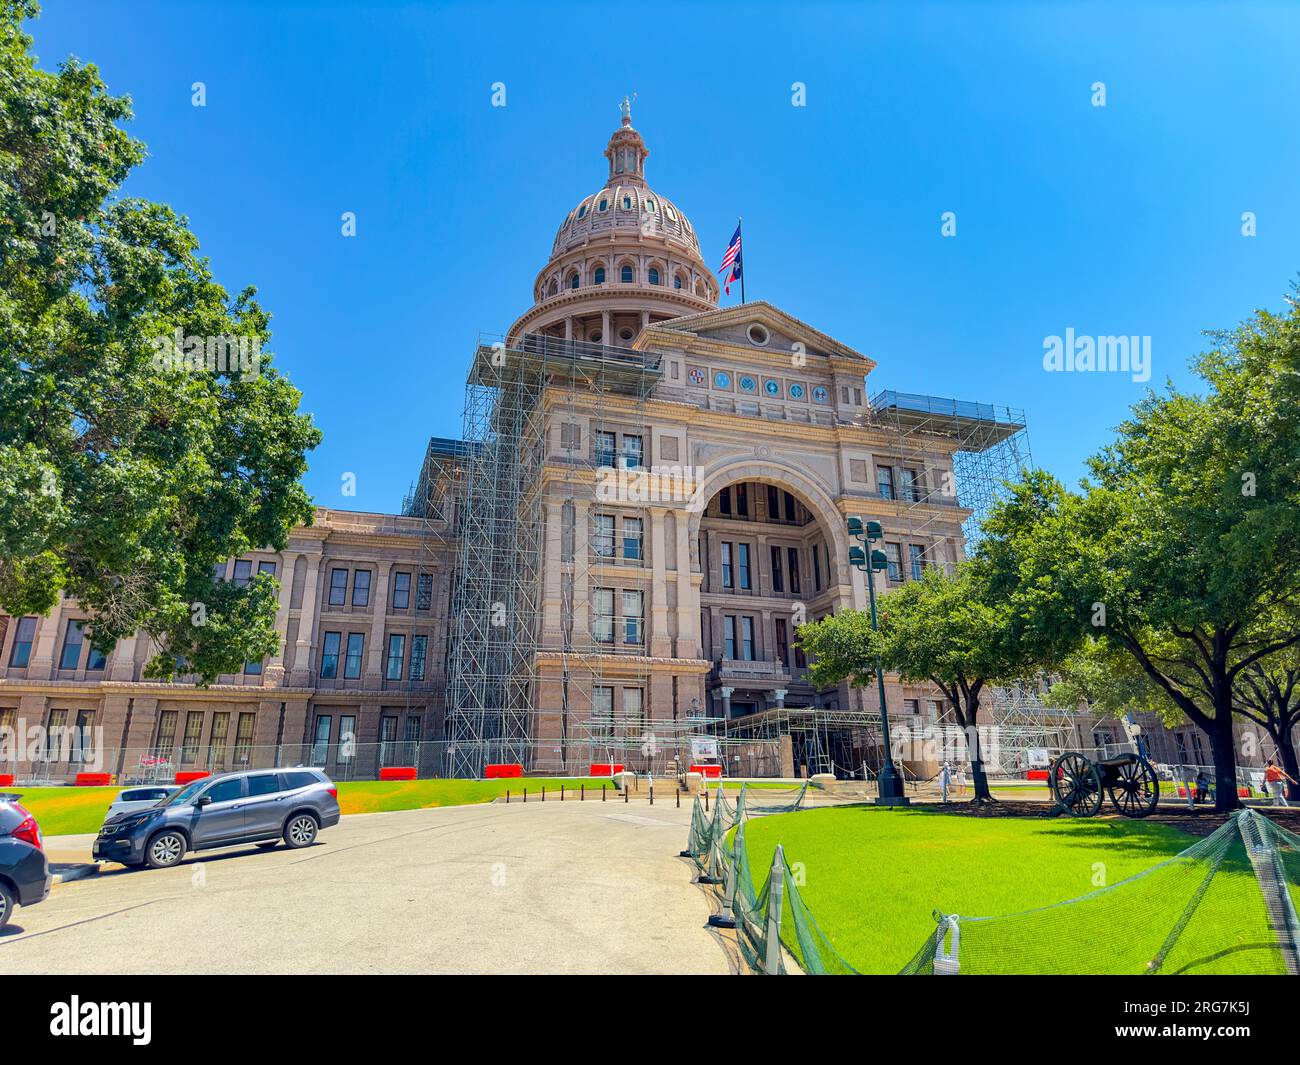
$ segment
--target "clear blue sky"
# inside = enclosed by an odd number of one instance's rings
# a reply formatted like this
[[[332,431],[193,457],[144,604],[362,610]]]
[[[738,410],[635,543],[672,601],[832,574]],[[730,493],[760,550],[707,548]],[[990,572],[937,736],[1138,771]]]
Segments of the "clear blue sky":
[[[1300,7],[1294,4],[789,4],[726,9],[710,5],[428,4],[206,0],[191,3],[52,0],[32,29],[43,66],[72,54],[97,63],[112,91],[130,94],[149,157],[127,189],[185,212],[228,290],[253,282],[273,317],[273,349],[326,435],[306,480],[319,505],[387,511],[398,507],[430,435],[459,436],[464,372],[478,331],[501,332],[530,303],[532,282],[568,209],[604,181],[603,149],[624,92],[638,92],[633,121],[649,143],[648,179],[692,216],[711,266],[719,260],[739,214],[745,215],[748,296],[772,301],[879,361],[869,384],[1025,407],[1035,460],[1071,481],[1144,388],[1123,375],[1045,374],[1043,337],[1065,333],[1151,335],[1155,385],[1168,375],[1187,385],[1187,358],[1205,346],[1200,330],[1233,325],[1259,305],[1277,308],[1300,267]],[[341,212],[357,212],[358,237],[340,236]],[[940,236],[942,212],[957,213],[957,237]],[[192,82],[206,82],[207,107],[190,106]],[[791,107],[792,82],[807,83],[807,107]],[[1256,212],[1258,237],[1241,236],[1242,212]],[[507,107],[489,106],[495,81],[507,84]],[[343,473],[357,474],[357,497],[340,496]],[[1093,82],[1106,83],[1107,107],[1091,106]]]

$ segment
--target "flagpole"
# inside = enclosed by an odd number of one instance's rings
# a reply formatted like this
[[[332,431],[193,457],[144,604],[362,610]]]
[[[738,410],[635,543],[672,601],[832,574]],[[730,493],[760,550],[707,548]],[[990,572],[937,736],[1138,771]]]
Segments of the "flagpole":
[[[741,247],[742,251],[741,260],[741,284],[742,304],[746,302],[745,291],[745,271],[744,256],[743,233],[743,216],[738,216],[738,230],[741,231]]]

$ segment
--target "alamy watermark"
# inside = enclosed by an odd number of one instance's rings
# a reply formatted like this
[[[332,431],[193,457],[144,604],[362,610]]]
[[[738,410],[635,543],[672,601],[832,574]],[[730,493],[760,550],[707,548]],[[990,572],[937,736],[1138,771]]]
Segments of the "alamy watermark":
[[[229,334],[207,336],[185,335],[181,327],[177,327],[172,334],[164,334],[150,340],[155,352],[151,364],[158,370],[237,374],[246,380],[259,376],[262,357],[260,341],[256,338]]]
[[[1151,336],[1103,336],[1077,335],[1071,326],[1066,329],[1064,337],[1052,334],[1043,339],[1043,369],[1049,372],[1096,372],[1129,373],[1135,383],[1147,382],[1151,375]]]

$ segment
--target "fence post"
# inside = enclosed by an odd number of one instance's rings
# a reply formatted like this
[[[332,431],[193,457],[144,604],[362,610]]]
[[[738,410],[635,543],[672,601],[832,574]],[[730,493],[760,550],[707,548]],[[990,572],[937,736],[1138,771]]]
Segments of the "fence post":
[[[709,926],[732,929],[736,927],[735,910],[735,901],[740,850],[744,846],[743,837],[743,822],[733,837],[731,861],[728,865],[725,881],[723,910],[719,913],[711,915],[708,920]]]
[[[507,788],[505,796],[506,804],[510,804],[510,790]]]
[[[580,801],[585,801],[585,782],[580,785]]]
[[[648,774],[648,786],[649,804],[654,805],[654,784],[653,777]]]
[[[777,975],[781,973],[781,946],[780,933],[784,891],[784,860],[783,847],[778,843],[775,851],[770,876],[767,904],[764,973],[768,975]]]

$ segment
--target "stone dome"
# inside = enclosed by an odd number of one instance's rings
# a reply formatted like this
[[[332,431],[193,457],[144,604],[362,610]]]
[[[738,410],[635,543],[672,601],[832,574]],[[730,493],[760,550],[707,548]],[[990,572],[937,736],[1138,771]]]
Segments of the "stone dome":
[[[644,325],[717,307],[719,283],[704,262],[693,226],[681,208],[649,187],[645,178],[645,162],[649,152],[640,133],[631,125],[630,104],[625,99],[621,126],[612,134],[604,153],[609,165],[606,184],[574,205],[558,229],[546,266],[538,273],[534,285],[534,305],[512,327],[511,333],[532,332],[610,344],[626,344]]]

